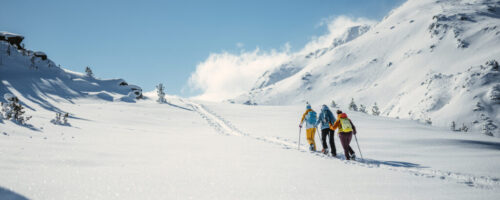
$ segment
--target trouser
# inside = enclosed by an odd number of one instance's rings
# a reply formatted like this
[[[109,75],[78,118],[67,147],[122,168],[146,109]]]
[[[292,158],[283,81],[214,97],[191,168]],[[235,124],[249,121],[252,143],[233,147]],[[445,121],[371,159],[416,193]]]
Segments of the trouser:
[[[316,147],[314,139],[315,134],[316,130],[316,128],[310,128],[306,130],[306,137],[309,144],[310,145],[312,144],[315,151],[316,149]]]
[[[354,153],[353,149],[349,145],[352,138],[352,132],[339,132],[339,136],[342,146],[343,147],[345,156],[347,160],[350,160],[351,155],[355,154]]]
[[[323,149],[327,149],[328,148],[326,139],[328,135],[329,143],[331,150],[332,155],[336,155],[336,149],[334,141],[334,130],[329,129],[331,128],[325,128],[327,129],[322,129],[321,133],[322,135],[322,143]]]

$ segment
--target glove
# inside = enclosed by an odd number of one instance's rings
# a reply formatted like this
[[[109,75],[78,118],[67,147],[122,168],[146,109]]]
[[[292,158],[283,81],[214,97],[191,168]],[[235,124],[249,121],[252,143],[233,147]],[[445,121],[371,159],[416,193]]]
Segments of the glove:
[[[299,125],[299,128],[302,128],[302,125]]]

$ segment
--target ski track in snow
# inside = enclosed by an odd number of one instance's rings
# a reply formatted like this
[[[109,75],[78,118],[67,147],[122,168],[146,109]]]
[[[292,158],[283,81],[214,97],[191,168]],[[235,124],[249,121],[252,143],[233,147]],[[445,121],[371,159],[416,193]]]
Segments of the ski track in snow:
[[[392,166],[380,161],[369,159],[362,159],[360,158],[356,161],[350,161],[346,160],[341,156],[342,159],[337,158],[318,152],[311,152],[307,150],[307,146],[303,144],[299,150],[297,148],[298,146],[297,141],[290,141],[289,139],[277,137],[256,136],[241,131],[228,121],[214,112],[208,109],[201,104],[180,100],[190,106],[219,133],[225,135],[240,136],[244,136],[269,143],[279,145],[286,149],[296,150],[306,153],[310,153],[321,158],[361,167],[372,168],[377,168],[400,172],[410,174],[416,176],[430,178],[436,178],[442,180],[454,182],[472,187],[486,189],[500,189],[500,179],[498,178],[486,176],[481,176],[436,170],[428,168],[410,167],[398,167]]]

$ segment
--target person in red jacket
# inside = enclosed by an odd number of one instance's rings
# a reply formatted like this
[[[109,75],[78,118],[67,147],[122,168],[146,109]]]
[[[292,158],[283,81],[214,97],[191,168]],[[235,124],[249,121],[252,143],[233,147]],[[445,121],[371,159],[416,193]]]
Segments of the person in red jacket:
[[[344,152],[346,159],[346,160],[355,159],[355,153],[351,147],[350,148],[350,143],[353,134],[356,134],[356,129],[354,125],[351,120],[347,117],[347,114],[342,112],[341,110],[337,110],[338,117],[334,124],[332,125],[331,125],[330,129],[334,130],[338,128],[339,130],[339,136]]]

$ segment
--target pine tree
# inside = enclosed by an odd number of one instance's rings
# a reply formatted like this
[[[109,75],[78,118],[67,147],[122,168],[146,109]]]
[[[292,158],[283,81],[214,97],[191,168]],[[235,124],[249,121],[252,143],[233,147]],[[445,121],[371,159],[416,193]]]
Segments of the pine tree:
[[[360,104],[360,106],[359,111],[365,113],[367,113],[366,108],[363,104]]]
[[[460,131],[464,132],[468,132],[469,129],[465,124],[464,122],[462,126],[460,129]]]
[[[358,111],[358,108],[354,101],[354,99],[353,97],[349,105],[349,110],[356,111]]]
[[[337,104],[336,103],[334,100],[332,100],[331,105],[332,108],[337,108]]]
[[[66,125],[68,124],[68,120],[67,118],[69,117],[69,113],[63,113],[65,114],[57,112],[55,118],[51,120],[51,123],[58,125]]]
[[[455,121],[452,121],[450,125],[451,132],[452,131],[456,131],[456,125]]]
[[[1,103],[2,111],[4,115],[3,117],[8,120],[12,120],[20,124],[25,124],[25,122],[32,118],[30,117],[32,116],[24,116],[25,113],[24,108],[20,103],[18,98],[11,94],[8,93],[4,95],[5,100],[7,100],[7,103]]]
[[[373,106],[372,107],[372,114],[376,116],[379,116],[380,115],[380,111],[376,102],[375,102]]]
[[[161,103],[165,103],[167,102],[165,98],[165,91],[164,93],[165,88],[161,82],[160,84],[156,86],[158,98],[157,102]]]
[[[94,76],[92,71],[88,65],[85,69],[86,75],[89,77],[93,77]]]
[[[482,127],[482,133],[487,135],[489,136],[493,136],[493,130],[494,130],[498,128],[493,122],[494,121],[490,119],[486,121],[485,122]]]

